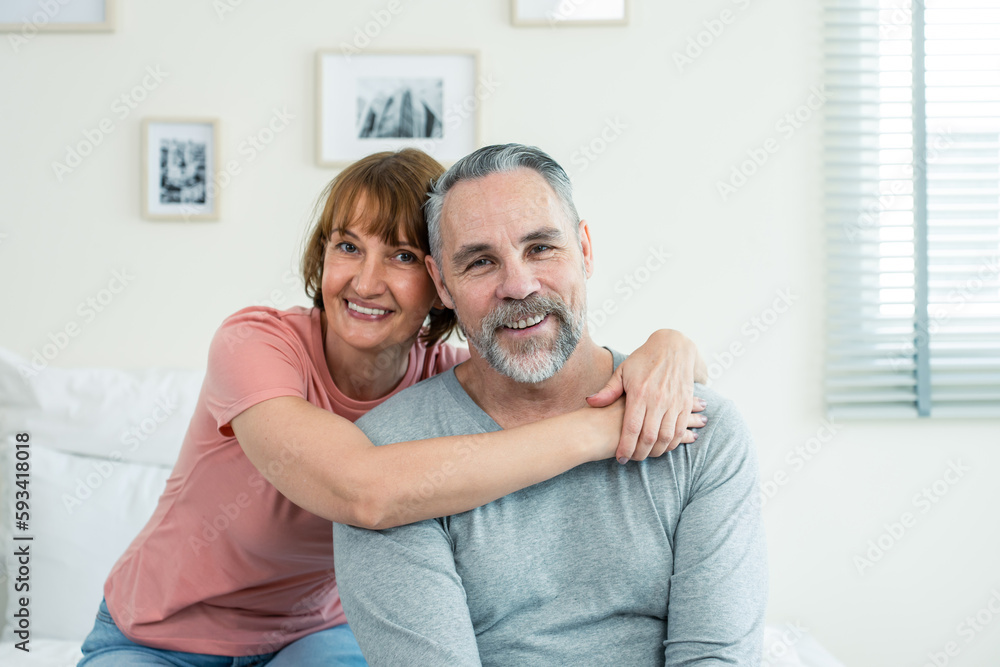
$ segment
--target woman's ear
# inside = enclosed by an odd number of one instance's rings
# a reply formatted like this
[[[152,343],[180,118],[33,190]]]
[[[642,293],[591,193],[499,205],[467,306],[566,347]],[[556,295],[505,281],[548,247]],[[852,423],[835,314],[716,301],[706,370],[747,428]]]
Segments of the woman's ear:
[[[455,309],[454,303],[443,281],[439,267],[433,256],[429,255],[426,258],[426,267],[434,283],[438,293],[438,300],[444,308]]]

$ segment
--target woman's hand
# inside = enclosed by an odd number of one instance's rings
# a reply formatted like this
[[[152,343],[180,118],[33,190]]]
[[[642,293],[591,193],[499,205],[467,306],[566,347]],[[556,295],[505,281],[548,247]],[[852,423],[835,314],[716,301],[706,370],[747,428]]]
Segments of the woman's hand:
[[[694,398],[693,390],[696,368],[704,365],[694,343],[678,332],[671,330],[659,330],[652,335],[647,342],[620,365],[602,390],[587,399],[591,407],[609,406],[625,392],[625,402],[623,422],[615,457],[621,464],[630,460],[642,461],[648,456],[657,457],[681,444],[694,442],[698,435],[689,429],[702,427],[707,423],[703,415],[695,414],[705,409],[704,401]]]

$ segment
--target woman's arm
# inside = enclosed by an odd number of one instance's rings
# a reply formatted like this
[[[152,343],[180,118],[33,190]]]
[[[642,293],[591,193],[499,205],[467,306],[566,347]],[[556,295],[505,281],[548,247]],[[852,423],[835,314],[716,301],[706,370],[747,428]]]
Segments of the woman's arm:
[[[694,402],[693,382],[707,383],[707,370],[705,362],[694,343],[678,331],[665,329],[654,332],[646,342],[620,365],[602,390],[587,399],[593,407],[603,407],[616,400],[624,393],[626,398],[626,408],[621,435],[615,457],[622,463],[632,460],[642,460],[649,456],[658,457],[683,443],[688,428],[704,426],[705,421],[691,414],[705,409],[704,401]]]
[[[619,448],[627,406],[624,400],[607,400],[609,407],[589,407],[527,425],[491,433],[422,440],[375,447],[352,422],[297,397],[272,398],[252,406],[232,419],[231,428],[251,462],[288,499],[310,512],[333,521],[376,530],[469,510],[526,487],[544,481],[583,463],[608,458]],[[652,433],[663,432],[668,438],[651,449],[665,451],[674,435],[673,427],[660,430],[662,415],[671,416],[672,406],[685,399],[674,394],[686,391],[686,401],[691,402],[688,340],[671,332],[657,332],[615,372],[633,407],[654,424]],[[689,410],[681,416],[683,427],[680,442],[693,442],[697,435],[687,429],[703,426],[705,421]],[[603,399],[615,391],[614,379],[593,398]],[[537,443],[560,443],[555,448]]]
[[[429,439],[375,447],[352,422],[297,397],[280,397],[258,403],[231,420],[234,433],[251,462],[288,499],[312,513],[337,522],[376,530],[470,510],[513,492],[555,476],[583,463],[611,457],[616,446],[625,409],[621,400],[605,408],[586,408],[531,424],[485,434]],[[558,443],[562,446],[538,446],[538,443]],[[434,490],[427,494],[428,482]]]

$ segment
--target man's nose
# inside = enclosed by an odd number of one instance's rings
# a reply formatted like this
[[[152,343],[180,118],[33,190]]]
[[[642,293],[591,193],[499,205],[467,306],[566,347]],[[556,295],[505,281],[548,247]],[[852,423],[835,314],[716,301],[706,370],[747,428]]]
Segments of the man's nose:
[[[498,299],[514,299],[521,300],[540,290],[540,284],[532,268],[523,261],[505,263],[502,272],[502,279],[498,287],[496,295]]]

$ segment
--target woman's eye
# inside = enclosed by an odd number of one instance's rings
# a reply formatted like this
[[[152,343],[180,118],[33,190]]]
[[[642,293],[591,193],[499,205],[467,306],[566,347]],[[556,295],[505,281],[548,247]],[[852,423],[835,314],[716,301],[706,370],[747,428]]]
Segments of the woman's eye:
[[[416,261],[416,257],[413,253],[407,252],[399,252],[396,256],[399,260],[406,263],[410,263]]]
[[[349,253],[353,253],[357,251],[357,247],[353,244],[348,242],[342,242],[338,244],[337,243],[337,247],[344,252]]]

